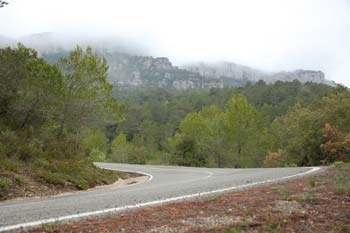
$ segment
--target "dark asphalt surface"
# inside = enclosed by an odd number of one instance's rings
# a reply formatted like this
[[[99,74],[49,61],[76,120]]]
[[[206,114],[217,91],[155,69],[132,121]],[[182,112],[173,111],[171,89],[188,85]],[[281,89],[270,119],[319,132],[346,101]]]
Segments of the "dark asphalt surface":
[[[102,163],[97,163],[98,166],[108,169],[147,173],[151,175],[150,179],[144,183],[125,186],[113,189],[104,189],[68,194],[39,199],[31,199],[0,202],[0,231],[4,231],[9,230],[9,226],[15,228],[20,226],[19,224],[34,222],[32,225],[39,225],[38,221],[66,216],[75,215],[66,219],[74,219],[78,218],[79,214],[89,216],[91,212],[114,208],[120,208],[114,211],[121,211],[123,206],[131,206],[137,204],[151,202],[157,204],[156,200],[161,200],[212,191],[222,189],[264,181],[270,181],[306,172],[311,170],[311,168],[268,168],[246,169],[195,168],[170,166],[137,165]]]

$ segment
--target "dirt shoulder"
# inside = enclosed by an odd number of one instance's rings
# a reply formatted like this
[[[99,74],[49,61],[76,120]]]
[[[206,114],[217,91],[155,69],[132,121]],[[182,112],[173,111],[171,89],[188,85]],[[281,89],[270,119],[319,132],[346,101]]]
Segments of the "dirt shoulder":
[[[244,191],[209,197],[191,201],[179,202],[117,214],[106,217],[81,221],[62,225],[53,225],[30,230],[31,233],[44,232],[148,232],[152,233],[183,232],[350,232],[350,188],[343,185],[350,184],[350,165],[346,169],[341,170],[331,167],[324,172],[310,177],[298,179],[251,189]]]
[[[64,172],[56,169],[57,173],[44,171],[43,175],[41,170],[46,170],[44,169],[35,167],[32,163],[25,163],[16,161],[16,163],[11,163],[8,161],[0,161],[0,201],[3,202],[15,200],[19,200],[37,198],[43,198],[56,195],[63,195],[78,192],[83,192],[87,190],[104,189],[109,189],[146,181],[148,177],[140,174],[134,173],[115,171],[106,170],[98,168],[92,165],[83,164],[75,174],[69,174],[69,170],[76,170],[67,165]],[[58,164],[62,167],[62,163]],[[54,167],[54,165],[50,165],[50,167]]]

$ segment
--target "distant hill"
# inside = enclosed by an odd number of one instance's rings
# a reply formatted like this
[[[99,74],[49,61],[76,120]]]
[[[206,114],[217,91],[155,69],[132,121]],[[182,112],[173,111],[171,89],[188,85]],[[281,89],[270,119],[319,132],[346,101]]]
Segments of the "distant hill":
[[[34,34],[15,39],[0,36],[0,46],[14,46],[19,42],[23,43],[24,45],[35,49],[46,59],[51,63],[55,63],[60,57],[68,55],[69,50],[73,49],[78,44],[83,47],[90,46],[100,54],[106,57],[109,65],[109,79],[113,84],[128,87],[160,87],[180,89],[197,88],[205,88],[231,86],[240,86],[244,85],[248,82],[256,82],[260,80],[270,83],[280,80],[285,81],[292,81],[296,79],[302,82],[310,82],[321,83],[333,86],[336,84],[326,79],[323,71],[304,70],[286,71],[271,73],[266,72],[249,67],[229,62],[209,63],[200,62],[187,64],[180,67],[174,66],[168,58],[164,57],[155,57],[149,56],[149,52],[136,43],[113,37],[107,38],[94,38],[68,37],[61,34],[45,32],[44,33]]]

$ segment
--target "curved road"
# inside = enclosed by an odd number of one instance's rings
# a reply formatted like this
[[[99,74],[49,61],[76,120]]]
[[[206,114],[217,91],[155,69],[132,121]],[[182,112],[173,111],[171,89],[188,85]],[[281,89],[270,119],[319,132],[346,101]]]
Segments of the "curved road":
[[[192,168],[188,167],[164,166],[137,165],[102,163],[98,163],[95,165],[108,169],[145,173],[151,177],[144,183],[131,185],[113,189],[97,190],[61,195],[40,199],[31,199],[0,202],[0,232],[19,229],[23,227],[30,227],[57,221],[64,221],[114,212],[173,201],[199,197],[199,196],[235,190],[261,184],[300,176],[317,171],[320,168],[269,168],[247,169]]]

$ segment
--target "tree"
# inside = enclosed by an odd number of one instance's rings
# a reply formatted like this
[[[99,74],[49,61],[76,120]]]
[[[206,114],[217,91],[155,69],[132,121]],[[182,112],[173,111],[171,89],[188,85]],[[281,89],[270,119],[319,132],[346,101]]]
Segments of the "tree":
[[[17,49],[6,48],[0,50],[0,121],[12,129],[22,129],[28,125],[38,127],[43,123],[51,118],[59,94],[59,90],[61,86],[61,74],[57,66],[48,64],[44,59],[37,57],[36,51],[26,48],[19,43]]]
[[[208,166],[224,167],[229,165],[228,160],[229,155],[228,150],[228,143],[227,139],[223,134],[224,131],[222,121],[223,123],[223,117],[224,113],[220,109],[214,105],[203,108],[200,114],[204,119],[206,127],[205,131],[199,141],[199,145],[201,146],[201,153],[205,155],[208,159]]]
[[[63,134],[66,127],[74,133],[74,150],[77,151],[79,142],[80,130],[82,126],[95,126],[117,121],[120,116],[120,108],[115,99],[111,96],[112,90],[112,85],[107,82],[107,73],[108,67],[105,59],[93,54],[92,49],[88,47],[84,52],[82,48],[78,47],[70,53],[69,56],[60,60],[59,65],[63,74],[63,80],[61,104],[61,110],[58,118],[60,122],[59,131],[59,137]]]
[[[126,137],[125,135],[121,133],[113,140],[111,147],[111,152],[110,157],[112,161],[122,163],[131,163],[144,164],[145,162],[145,155],[142,147],[138,147],[127,141]]]
[[[11,127],[15,127],[17,118],[18,117],[14,109],[15,103],[17,99],[21,92],[19,91],[24,84],[25,80],[29,77],[29,73],[27,67],[28,62],[37,58],[37,53],[33,50],[26,48],[19,43],[17,49],[6,48],[0,49],[0,112],[0,118],[3,124]]]
[[[245,96],[241,95],[236,95],[228,101],[225,107],[224,115],[222,120],[223,122],[224,137],[226,137],[231,148],[230,153],[233,159],[233,163],[236,167],[257,165],[261,162],[262,158],[260,155],[259,146],[260,145],[259,141],[264,131],[264,126],[260,114],[253,106],[249,105]]]
[[[82,142],[82,146],[88,153],[92,151],[93,150],[97,150],[105,154],[107,154],[108,150],[108,145],[107,138],[104,132],[97,128],[88,129],[90,128],[84,128],[80,131],[82,131],[82,135],[83,137]]]
[[[236,167],[257,166],[262,162],[264,152],[261,147],[260,139],[264,133],[265,128],[262,123],[261,117],[254,107],[250,106],[245,97],[241,95],[237,95],[230,99],[226,105],[225,111],[221,111],[218,107],[212,106],[203,108],[201,112],[188,114],[180,124],[180,132],[175,135],[169,142],[175,150],[175,155],[177,163],[182,165],[203,166],[213,166],[223,167],[232,166]]]
[[[199,113],[189,113],[185,118],[180,124],[180,128],[181,132],[177,134],[170,140],[170,144],[173,149],[175,154],[173,160],[173,162],[179,165],[188,166],[206,166],[207,160],[202,152],[201,154],[201,148],[200,141],[203,136],[204,131],[206,127],[204,119]]]
[[[340,87],[331,94],[319,101],[314,102],[311,106],[304,107],[299,103],[290,109],[286,115],[275,119],[271,126],[271,131],[275,139],[274,151],[281,149],[285,151],[282,165],[295,164],[302,166],[307,166],[318,165],[324,162],[329,162],[340,158],[338,151],[346,150],[346,146],[341,145],[341,137],[331,136],[330,132],[349,132],[350,126],[350,94],[347,89]],[[344,145],[348,142],[344,139]]]

